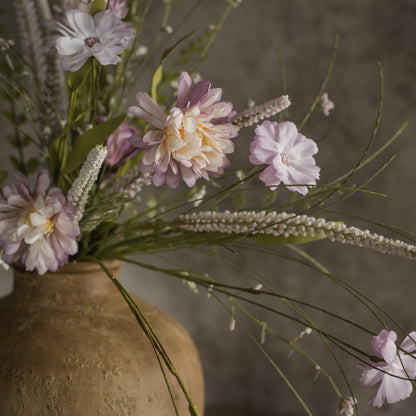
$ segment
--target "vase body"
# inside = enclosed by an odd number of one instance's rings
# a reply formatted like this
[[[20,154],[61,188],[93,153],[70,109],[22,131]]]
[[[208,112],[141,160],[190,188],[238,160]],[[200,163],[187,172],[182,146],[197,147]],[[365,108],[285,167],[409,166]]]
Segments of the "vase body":
[[[23,271],[15,270],[15,287],[13,293],[0,301],[0,415],[36,416],[67,415],[85,416],[100,415],[170,416],[176,414],[153,348],[124,300],[112,282],[97,265],[90,263],[69,264],[59,271],[41,276]],[[204,389],[202,371],[198,353],[190,337],[183,327],[169,315],[135,297],[136,303],[152,326],[187,388],[199,411],[203,414]],[[180,416],[189,415],[188,404],[175,379],[169,374],[169,379]],[[114,275],[118,275],[119,263],[112,262],[108,266]]]

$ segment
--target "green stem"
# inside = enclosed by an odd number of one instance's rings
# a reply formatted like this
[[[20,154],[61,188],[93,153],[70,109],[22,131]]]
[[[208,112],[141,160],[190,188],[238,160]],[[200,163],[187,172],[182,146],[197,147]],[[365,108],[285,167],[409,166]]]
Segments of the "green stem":
[[[163,360],[169,371],[176,379],[188,402],[191,416],[200,416],[196,406],[192,399],[183,382],[156,334],[149,322],[124,287],[116,277],[112,275],[106,266],[102,262],[97,262],[102,268],[111,280],[125,300],[136,318],[137,321],[152,344],[156,355],[159,355]],[[174,400],[172,393],[170,397]],[[174,405],[176,410],[175,403]]]

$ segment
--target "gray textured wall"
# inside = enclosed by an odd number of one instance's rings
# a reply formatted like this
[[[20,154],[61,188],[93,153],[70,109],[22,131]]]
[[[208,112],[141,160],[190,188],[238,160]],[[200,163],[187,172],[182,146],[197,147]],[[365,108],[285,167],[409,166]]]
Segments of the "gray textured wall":
[[[393,153],[398,155],[389,168],[369,185],[369,189],[388,194],[386,198],[357,195],[334,209],[342,212],[415,230],[414,160],[416,156],[415,127],[416,86],[414,81],[415,67],[416,4],[414,0],[320,0],[245,0],[230,16],[211,54],[210,60],[202,65],[200,72],[204,78],[223,88],[225,98],[233,102],[238,110],[244,109],[249,96],[259,104],[281,94],[281,66],[269,39],[277,45],[286,63],[288,93],[295,104],[309,103],[313,100],[325,75],[336,34],[340,34],[340,47],[335,67],[327,90],[337,106],[328,119],[317,111],[302,131],[309,137],[322,140],[317,160],[321,167],[322,182],[328,181],[344,172],[357,162],[370,137],[376,118],[379,95],[377,61],[383,65],[385,93],[382,123],[375,145],[376,149],[407,120],[411,121],[402,138],[366,172],[358,177],[358,181],[381,166]],[[205,293],[193,294],[180,281],[125,265],[122,278],[132,291],[175,315],[192,334],[199,348],[206,376],[207,415],[222,415],[228,409],[227,415],[297,415],[304,414],[284,383],[238,327],[231,333],[228,328],[230,317],[212,298],[207,302]],[[331,270],[335,275],[368,295],[400,319],[409,330],[416,329],[415,306],[411,295],[416,287],[414,276],[414,263],[364,250],[323,242],[303,247]],[[340,314],[345,315],[377,332],[381,329],[379,323],[351,297],[317,273],[278,258],[264,257],[256,253],[240,253],[234,259],[268,276],[292,295],[314,303],[321,303]],[[265,347],[288,375],[317,416],[334,415],[337,401],[322,373],[314,382],[315,368],[295,354],[288,360],[289,348],[271,337],[267,337]],[[354,359],[336,349],[361,405],[361,415],[414,415],[416,406],[414,398],[376,412],[365,403],[375,394],[375,389],[361,389],[357,382],[360,373],[353,368]],[[178,261],[210,272],[217,279],[228,283],[251,284],[247,278],[208,258],[182,255]],[[215,20],[225,0],[206,0],[194,16],[195,27],[206,26]],[[369,336],[358,331],[342,330],[324,315],[315,315],[323,326],[369,349]],[[312,334],[300,344],[308,347],[316,360],[335,370],[335,366],[318,337]],[[290,337],[296,336],[303,328],[265,314],[261,319],[274,324],[278,331]],[[244,161],[252,132],[247,130],[237,141],[237,158]],[[155,1],[155,6],[144,29],[143,43],[149,42],[153,24],[161,17]],[[177,4],[172,24],[179,19],[194,1],[182,1]],[[306,108],[298,104],[291,112],[292,121],[300,122]],[[338,375],[335,379],[346,396],[349,392]],[[259,340],[260,328],[252,327]]]

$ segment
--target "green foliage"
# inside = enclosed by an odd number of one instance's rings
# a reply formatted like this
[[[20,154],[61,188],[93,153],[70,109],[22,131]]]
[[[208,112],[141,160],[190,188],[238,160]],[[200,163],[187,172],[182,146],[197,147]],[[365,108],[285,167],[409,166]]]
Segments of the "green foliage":
[[[123,164],[117,171],[116,177],[119,178],[125,175],[127,171],[128,171],[132,169],[139,164],[141,160],[143,157],[143,152],[141,152],[136,155],[132,157]]]
[[[87,78],[90,72],[91,68],[91,60],[94,58],[89,58],[85,64],[78,70],[74,72],[69,72],[67,80],[68,88],[69,86],[70,91],[74,92],[78,90],[80,88]]]
[[[33,173],[37,171],[39,167],[39,160],[35,158],[30,158],[26,163],[26,171],[28,174]]]
[[[6,180],[8,176],[8,172],[6,171],[0,171],[0,185],[2,185]]]
[[[239,211],[243,209],[245,205],[246,201],[246,198],[244,193],[238,193],[233,199],[233,206],[235,211]]]
[[[90,204],[88,208],[85,212],[80,225],[82,232],[86,233],[91,231],[98,227],[103,222],[115,222],[119,216],[121,211],[125,204],[134,201],[134,198],[131,198],[116,194],[112,194],[104,199],[98,199],[94,202]]]
[[[270,191],[264,194],[261,201],[261,207],[264,208],[270,207],[276,200],[277,196],[277,192],[276,190],[274,191]]]
[[[161,81],[162,81],[163,73],[163,69],[162,64],[158,66],[158,67],[154,73],[152,78],[151,87],[151,96],[157,103],[157,88]]]
[[[70,173],[81,165],[92,148],[104,142],[120,125],[125,119],[127,115],[122,115],[109,120],[108,120],[83,133],[74,140],[73,147],[70,157],[69,157],[64,169],[64,173]]]
[[[93,16],[100,11],[105,10],[106,8],[106,0],[94,0],[91,7],[90,12],[91,15]]]

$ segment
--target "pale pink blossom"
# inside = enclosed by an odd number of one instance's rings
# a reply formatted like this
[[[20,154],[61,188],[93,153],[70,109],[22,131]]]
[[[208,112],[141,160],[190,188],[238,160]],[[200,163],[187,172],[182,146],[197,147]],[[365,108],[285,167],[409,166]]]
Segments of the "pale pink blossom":
[[[330,111],[334,109],[336,107],[335,106],[334,102],[330,100],[328,94],[325,92],[320,98],[320,102],[321,108],[325,116],[329,116],[330,115]]]
[[[250,154],[249,158],[250,162],[256,165],[260,165],[264,164],[269,165],[260,173],[259,178],[268,186],[273,190],[281,183],[285,184],[289,190],[305,195],[308,191],[307,185],[315,185],[316,181],[319,177],[320,168],[317,166],[313,155],[318,152],[318,148],[315,142],[298,132],[295,124],[291,122],[287,121],[279,123],[266,120],[254,130],[256,134],[253,141],[250,146]]]
[[[119,56],[130,44],[130,43],[136,36],[134,28],[130,25],[123,25],[121,18],[118,14],[109,10],[99,11],[93,18],[90,14],[77,10],[70,10],[66,12],[66,25],[58,24],[58,30],[62,36],[56,38],[56,48],[61,59],[61,65],[64,70],[75,71],[82,67],[89,57],[93,56],[103,65],[116,64],[122,60]]]
[[[13,185],[3,187],[3,194],[7,200],[0,201],[0,242],[6,256],[7,263],[11,264],[18,261],[22,261],[29,272],[36,269],[39,274],[43,274],[49,271],[55,271],[68,262],[68,256],[76,254],[78,250],[76,238],[80,233],[78,224],[73,217],[73,207],[67,200],[60,189],[56,187],[50,188],[50,179],[47,171],[40,171],[35,178],[32,192],[25,176],[20,173],[15,173]]]
[[[186,184],[190,187],[194,186],[197,179],[201,177],[208,180],[210,175],[215,176],[222,174],[225,168],[229,166],[229,161],[227,155],[234,151],[234,145],[231,139],[237,137],[239,129],[230,122],[235,113],[232,109],[232,104],[221,100],[222,90],[218,88],[211,88],[211,84],[207,81],[201,81],[192,86],[192,79],[188,73],[184,72],[179,76],[177,102],[167,115],[147,93],[139,92],[136,96],[137,106],[129,107],[129,112],[157,129],[147,131],[144,137],[132,140],[132,144],[141,149],[145,149],[141,165],[141,169],[143,173],[153,172],[152,180],[154,185],[158,186],[165,183],[172,188],[178,187],[181,175]]]
[[[374,336],[371,342],[371,346],[376,355],[382,359],[382,361],[372,362],[371,365],[363,364],[356,364],[357,368],[364,370],[360,379],[360,384],[366,387],[370,387],[378,383],[380,383],[375,397],[369,402],[372,406],[381,407],[385,400],[389,403],[395,403],[409,397],[413,388],[411,380],[416,377],[416,339],[416,331],[410,333],[401,344],[400,349],[396,347],[397,334],[393,331],[388,331],[384,329],[376,336]]]
[[[346,398],[342,398],[336,412],[338,415],[353,416],[354,414],[354,409],[357,403],[356,399],[352,397],[348,397]]]

